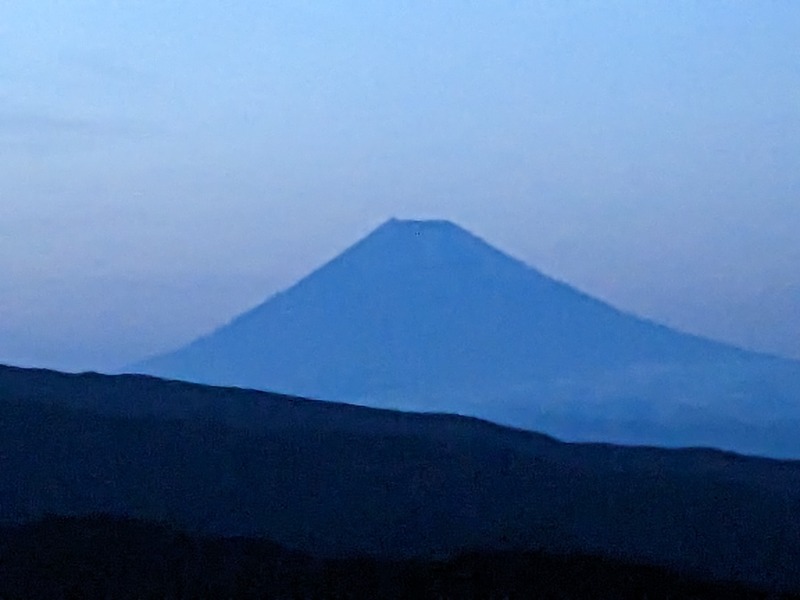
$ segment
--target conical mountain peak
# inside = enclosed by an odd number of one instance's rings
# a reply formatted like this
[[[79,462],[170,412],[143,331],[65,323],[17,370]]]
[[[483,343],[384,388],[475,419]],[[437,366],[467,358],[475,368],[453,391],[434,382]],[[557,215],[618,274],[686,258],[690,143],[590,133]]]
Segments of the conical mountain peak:
[[[424,231],[435,231],[455,233],[468,233],[466,230],[453,222],[445,219],[405,219],[393,217],[389,219],[378,228],[387,228],[405,232],[415,235]]]
[[[391,218],[317,272],[321,272],[330,267],[346,264],[353,267],[358,264],[364,267],[368,263],[384,274],[404,268],[415,269],[447,268],[464,270],[472,268],[476,271],[519,269],[534,272],[529,267],[501,251],[461,226],[445,219],[421,220]]]
[[[134,371],[192,381],[261,389],[317,398],[395,408],[460,412],[518,426],[535,426],[556,407],[590,419],[606,419],[612,410],[642,419],[691,402],[706,406],[715,403],[736,419],[750,414],[744,363],[763,364],[738,350],[672,330],[625,313],[545,275],[497,249],[461,227],[446,220],[390,219],[352,246],[285,291],[274,296],[214,332],[181,349],[135,366]],[[709,384],[726,392],[717,398],[709,396]],[[752,386],[765,379],[757,373]]]
[[[366,239],[373,237],[385,237],[390,238],[397,242],[404,239],[412,241],[422,238],[435,238],[441,242],[457,243],[468,239],[478,240],[477,236],[449,220],[439,219],[424,220],[391,218],[374,230]]]

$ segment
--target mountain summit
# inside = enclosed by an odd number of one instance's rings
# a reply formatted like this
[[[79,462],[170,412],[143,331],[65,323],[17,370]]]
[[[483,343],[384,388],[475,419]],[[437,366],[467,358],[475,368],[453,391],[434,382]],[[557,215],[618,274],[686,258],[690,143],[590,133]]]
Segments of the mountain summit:
[[[567,438],[644,443],[711,445],[761,451],[741,443],[741,427],[768,427],[774,422],[800,416],[800,369],[797,364],[751,353],[680,332],[626,314],[520,262],[449,221],[391,220],[290,288],[184,348],[133,366],[131,371],[203,383],[254,388],[316,398],[407,410],[442,411],[472,415],[524,428],[538,428]]]

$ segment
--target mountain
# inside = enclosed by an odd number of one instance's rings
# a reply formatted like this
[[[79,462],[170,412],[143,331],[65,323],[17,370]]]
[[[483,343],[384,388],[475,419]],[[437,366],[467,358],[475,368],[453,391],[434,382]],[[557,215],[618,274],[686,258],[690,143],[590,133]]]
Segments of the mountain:
[[[353,559],[321,559],[292,551],[258,538],[232,538],[191,535],[160,523],[116,518],[101,514],[78,518],[50,518],[0,531],[0,597],[30,600],[61,598],[136,600],[146,598],[321,598],[438,600],[444,598],[516,598],[605,599],[678,598],[739,600],[779,597],[768,590],[727,583],[697,580],[663,569],[583,555],[553,555],[541,552],[472,553],[447,560],[386,561],[368,557]]]
[[[549,277],[494,248],[449,221],[390,221],[312,274],[214,332],[177,351],[134,365],[128,371],[202,383],[244,387],[378,407],[467,414],[518,427],[542,430],[571,440],[593,440],[678,446],[705,445],[777,456],[800,456],[800,364],[753,353],[683,333],[625,313]]]
[[[262,537],[297,551],[323,558],[444,559],[466,552],[520,552],[577,553],[670,569],[687,576],[800,590],[800,462],[747,457],[711,450],[674,450],[563,443],[547,436],[456,415],[407,413],[300,399],[247,390],[217,388],[140,376],[68,375],[54,372],[0,367],[0,521],[9,525],[34,521],[49,514],[72,516],[100,513],[166,522],[193,535]]]

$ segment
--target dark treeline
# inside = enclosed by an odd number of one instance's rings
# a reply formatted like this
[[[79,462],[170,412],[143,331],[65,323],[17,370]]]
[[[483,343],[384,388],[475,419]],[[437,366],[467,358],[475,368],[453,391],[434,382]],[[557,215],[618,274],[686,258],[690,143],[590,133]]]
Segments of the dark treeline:
[[[558,555],[532,552],[471,554],[445,561],[379,561],[371,559],[323,560],[285,549],[266,540],[192,536],[157,523],[95,515],[88,517],[53,517],[0,531],[0,597],[5,599],[130,598],[453,598],[649,598],[792,598],[731,583],[694,580],[657,567],[637,565],[584,555]]]

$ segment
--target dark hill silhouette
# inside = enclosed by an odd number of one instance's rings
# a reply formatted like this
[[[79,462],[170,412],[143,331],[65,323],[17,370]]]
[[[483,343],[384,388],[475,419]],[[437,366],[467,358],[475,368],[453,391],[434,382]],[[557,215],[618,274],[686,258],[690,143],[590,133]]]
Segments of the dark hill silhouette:
[[[158,523],[94,515],[83,518],[48,518],[25,526],[0,530],[0,598],[32,600],[75,597],[84,599],[203,598],[326,598],[376,599],[512,598],[613,599],[724,598],[728,600],[790,597],[734,584],[693,579],[663,569],[583,555],[556,555],[538,552],[473,553],[444,561],[386,561],[367,557],[345,560],[319,559],[282,548],[263,539],[227,538],[190,535]]]
[[[0,367],[0,519],[10,524],[38,519],[47,514],[80,515],[96,512],[169,522],[189,533],[264,537],[291,549],[324,557],[447,558],[465,552],[529,551],[575,552],[669,568],[688,576],[800,589],[800,462],[753,458],[711,450],[673,450],[562,443],[550,437],[455,415],[413,414],[292,398],[239,389],[215,388],[142,376],[67,375],[53,372]]]
[[[177,351],[130,367],[129,371],[210,384],[236,386],[387,408],[467,414],[514,426],[545,431],[569,439],[669,445],[709,445],[776,456],[800,456],[800,364],[748,352],[677,331],[631,316],[549,277],[494,248],[460,227],[445,221],[390,221],[300,282],[214,332]],[[791,431],[796,442],[787,447],[776,428]]]

